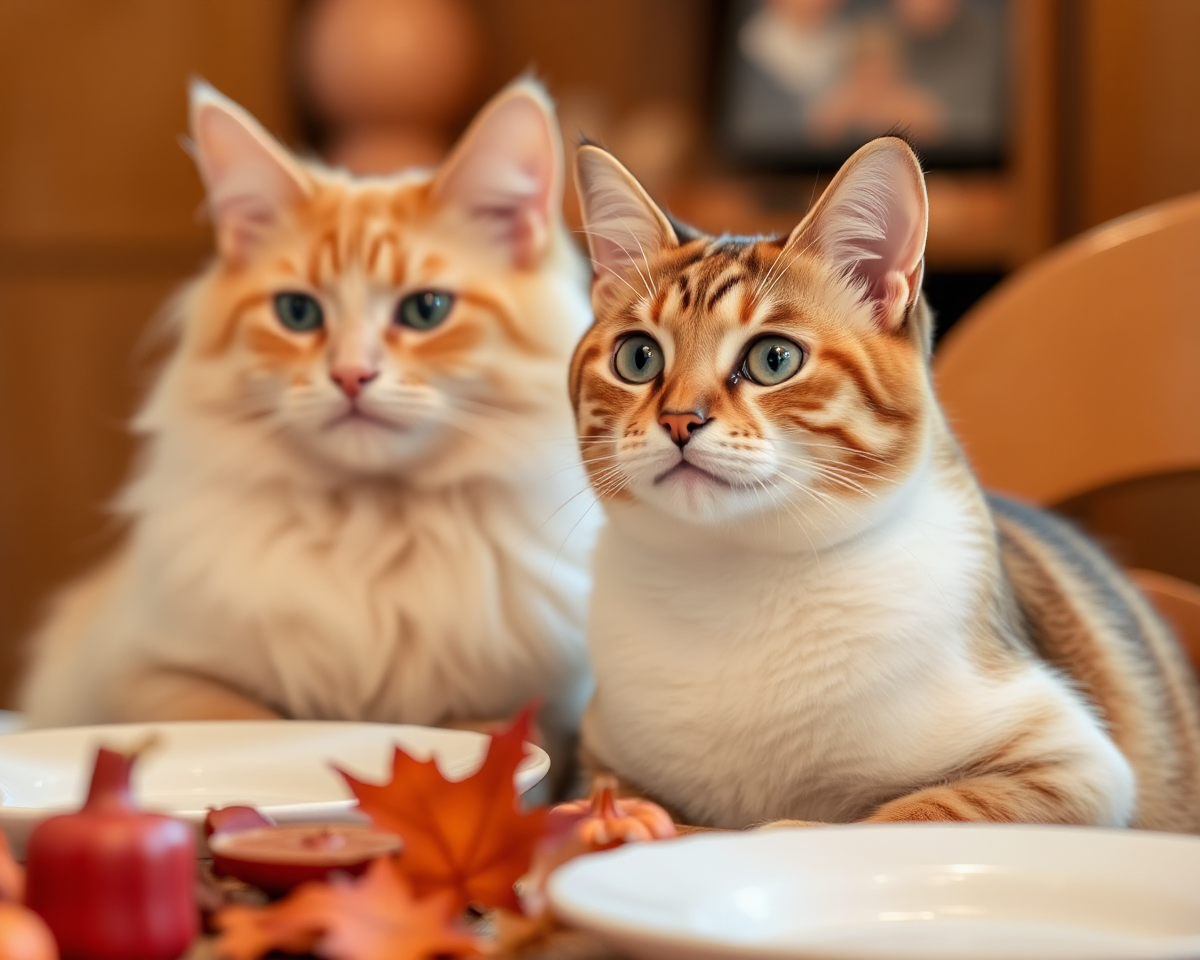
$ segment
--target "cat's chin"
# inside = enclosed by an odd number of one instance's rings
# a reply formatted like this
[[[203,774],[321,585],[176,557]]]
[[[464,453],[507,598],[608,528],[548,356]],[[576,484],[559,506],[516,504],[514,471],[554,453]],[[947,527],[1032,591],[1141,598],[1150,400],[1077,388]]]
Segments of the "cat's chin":
[[[701,524],[713,524],[743,516],[761,507],[761,497],[754,488],[736,485],[687,461],[682,461],[653,479],[637,496],[644,502],[678,519]]]
[[[431,448],[437,444],[440,432],[428,424],[398,425],[373,416],[356,415],[339,418],[316,433],[296,438],[305,451],[325,464],[354,475],[373,476],[395,475],[427,456]]]

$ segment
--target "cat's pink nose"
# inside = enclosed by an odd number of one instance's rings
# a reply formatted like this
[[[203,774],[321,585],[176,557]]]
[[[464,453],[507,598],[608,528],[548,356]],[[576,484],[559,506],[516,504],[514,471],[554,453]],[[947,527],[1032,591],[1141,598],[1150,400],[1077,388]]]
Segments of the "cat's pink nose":
[[[670,434],[672,439],[678,446],[683,447],[690,439],[693,432],[709,421],[698,411],[680,412],[663,412],[660,416],[658,421]]]
[[[353,400],[360,394],[365,385],[377,376],[379,372],[360,367],[343,367],[331,370],[331,378],[348,398]]]

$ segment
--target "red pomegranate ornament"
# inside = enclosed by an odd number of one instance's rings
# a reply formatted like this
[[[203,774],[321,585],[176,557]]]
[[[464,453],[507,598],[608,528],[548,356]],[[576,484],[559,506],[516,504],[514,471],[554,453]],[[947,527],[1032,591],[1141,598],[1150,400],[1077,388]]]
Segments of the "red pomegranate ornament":
[[[192,829],[179,819],[138,809],[131,793],[131,774],[138,755],[146,748],[124,754],[101,747],[97,753],[87,800],[78,812],[49,818],[34,828],[27,845],[26,904],[45,920],[58,943],[63,960],[174,960],[186,951],[198,933],[198,916],[194,898],[196,849]]]

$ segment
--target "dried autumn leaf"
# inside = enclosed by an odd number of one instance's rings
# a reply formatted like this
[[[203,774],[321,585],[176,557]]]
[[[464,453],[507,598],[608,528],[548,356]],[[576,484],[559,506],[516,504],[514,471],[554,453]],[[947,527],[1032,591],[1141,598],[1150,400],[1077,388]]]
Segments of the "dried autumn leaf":
[[[454,783],[443,777],[434,760],[421,761],[396,748],[391,781],[380,785],[365,783],[340,770],[356,797],[362,810],[379,828],[399,834],[405,843],[398,864],[419,897],[450,891],[457,910],[473,904],[519,910],[514,884],[529,868],[535,846],[543,834],[546,812],[542,807],[523,813],[519,808],[514,776],[526,753],[524,744],[531,726],[531,713],[526,709],[504,732],[492,735],[487,754],[477,773]]]
[[[453,924],[458,912],[451,896],[443,895],[414,900],[410,887],[397,870],[394,859],[376,859],[361,880],[307,883],[282,900],[264,907],[228,907],[216,915],[215,922],[221,934],[216,947],[222,960],[256,960],[270,952],[311,953],[326,960],[421,960],[469,957],[479,952],[475,938]]]
[[[216,946],[218,956],[224,960],[256,960],[273,951],[295,954],[310,954],[323,932],[314,913],[309,912],[310,901],[316,900],[320,906],[321,896],[314,896],[312,890],[318,883],[299,887],[290,897],[262,907],[235,905],[222,908],[213,917],[212,924],[219,934]]]

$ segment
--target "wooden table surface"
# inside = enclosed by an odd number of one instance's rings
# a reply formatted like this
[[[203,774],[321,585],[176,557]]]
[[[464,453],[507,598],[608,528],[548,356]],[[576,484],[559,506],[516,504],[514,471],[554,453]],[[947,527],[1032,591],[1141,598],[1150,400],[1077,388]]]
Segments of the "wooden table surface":
[[[489,954],[487,960],[632,960],[629,956],[607,947],[592,935],[579,931],[563,931],[545,943],[514,954]],[[218,960],[214,937],[202,937],[182,960]]]

